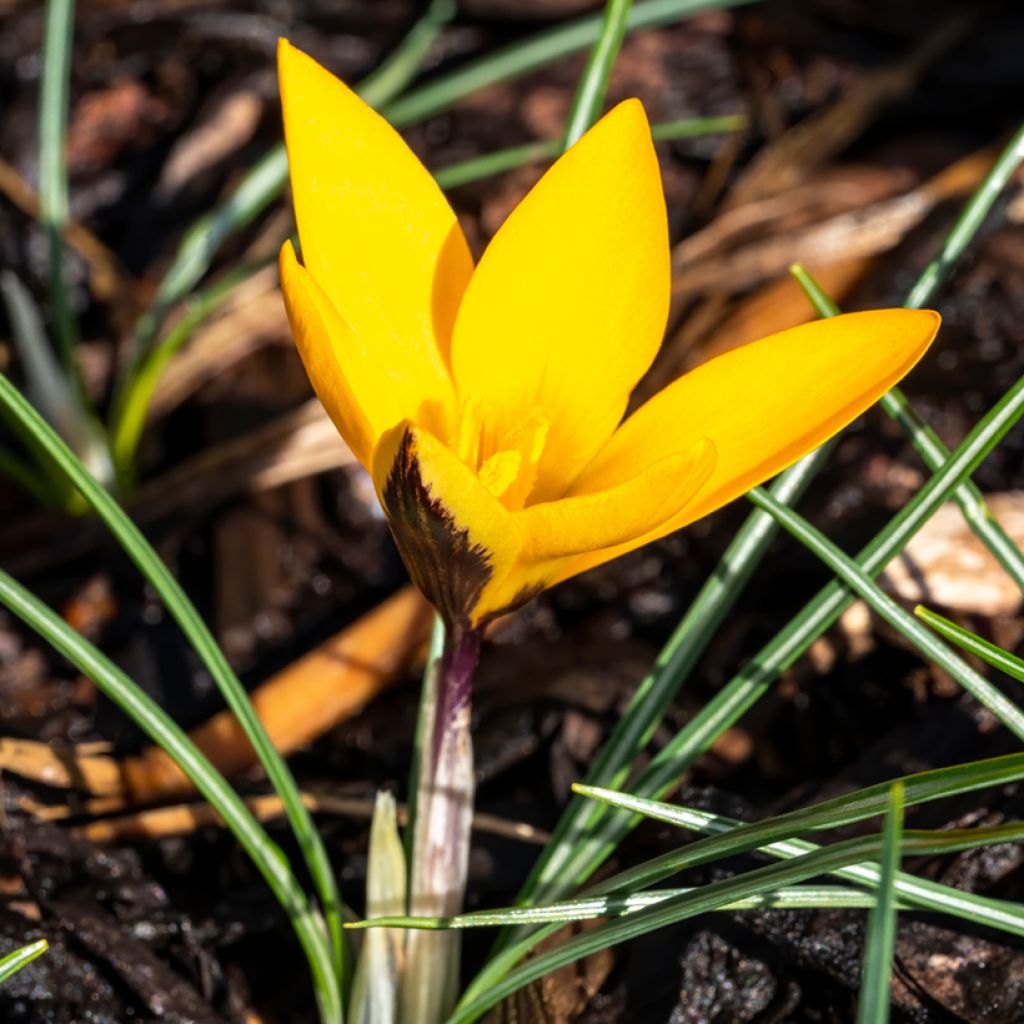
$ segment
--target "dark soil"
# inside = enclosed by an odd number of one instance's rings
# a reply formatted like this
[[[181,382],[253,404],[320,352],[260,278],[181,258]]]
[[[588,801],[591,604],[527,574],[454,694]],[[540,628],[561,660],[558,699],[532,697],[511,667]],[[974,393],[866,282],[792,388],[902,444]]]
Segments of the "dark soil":
[[[1016,4],[774,0],[635,35],[625,46],[610,97],[641,96],[654,120],[745,111],[752,126],[738,141],[716,137],[660,146],[674,242],[715,225],[738,196],[780,196],[799,185],[812,201],[709,253],[719,261],[758,241],[822,267],[800,249],[799,231],[828,218],[910,193],[959,158],[1005,140],[1020,114],[1024,80],[1024,14]],[[352,82],[371,70],[408,29],[422,5],[404,0],[233,2],[82,0],[77,18],[69,147],[73,215],[113,251],[123,277],[113,296],[97,297],[92,270],[76,251],[68,255],[87,378],[101,399],[134,314],[148,302],[186,227],[229,191],[279,134],[273,47],[284,33]],[[44,823],[25,811],[25,800],[82,807],[82,796],[6,773],[0,853],[0,952],[45,935],[53,949],[0,989],[0,1017],[11,1022],[308,1021],[313,1015],[304,966],[273,900],[229,834],[208,825],[166,838],[95,845],[60,822]],[[481,663],[475,716],[479,811],[545,830],[748,510],[742,501],[684,532],[554,589],[495,630]],[[1014,740],[886,627],[833,628],[691,772],[680,799],[740,817],[756,818],[897,775],[1014,750]],[[255,685],[381,601],[405,580],[366,482],[339,468],[255,494],[213,489],[183,504],[139,506],[137,513],[249,683]],[[577,1012],[510,1011],[507,1020],[715,1024],[854,1020],[865,914],[765,911],[707,917],[618,949],[595,995],[570,1001]],[[220,708],[219,697],[135,572],[94,523],[41,511],[0,482],[0,562],[90,635],[188,727]],[[940,297],[945,326],[936,349],[905,385],[915,405],[952,446],[1024,370],[1024,209],[1015,183]],[[954,919],[901,915],[894,994],[897,1021],[1003,1024],[1024,1020],[1024,954],[1018,942]],[[307,399],[307,384],[285,334],[277,333],[151,425],[140,458],[144,485],[200,452],[249,434]],[[138,732],[66,664],[11,618],[0,615],[0,735],[67,745],[106,741],[119,756],[140,748]],[[900,430],[876,409],[850,430],[800,508],[847,551],[856,551],[924,479],[924,469]],[[558,137],[583,58],[475,94],[408,135],[431,167],[539,137]],[[332,729],[290,761],[304,788],[368,800],[382,786],[405,796],[418,680],[412,669],[357,717]],[[653,745],[663,744],[828,578],[810,554],[780,539],[698,667]],[[0,156],[34,187],[41,4],[0,0]],[[869,254],[842,300],[847,308],[897,304],[950,226],[963,196],[944,199]],[[469,0],[427,59],[430,77],[593,2]],[[721,327],[781,276],[771,269],[733,286],[727,274],[679,300],[672,332],[651,378],[675,372],[722,344]],[[928,877],[1001,898],[1024,899],[1020,849],[997,848],[906,865]],[[479,832],[471,864],[471,908],[511,902],[539,847]],[[456,190],[452,198],[477,250],[540,173],[531,167]],[[0,260],[45,301],[47,254],[41,229],[6,195],[0,197]],[[914,809],[913,827],[1001,822],[1024,814],[1014,788]],[[320,821],[348,902],[362,905],[367,819],[322,815]],[[1024,484],[1024,434],[1017,428],[975,475],[985,492],[1011,492]],[[821,130],[809,151],[791,150],[786,131],[853,95],[865,97],[842,139]],[[222,251],[214,275],[288,233],[282,202]],[[963,622],[1013,648],[1022,638],[1016,605],[964,617]],[[864,87],[936,34],[947,34],[887,96],[873,102]],[[616,862],[631,863],[682,842],[672,829],[646,825],[628,839]],[[228,142],[219,150],[199,146],[201,127],[217,117]],[[778,163],[765,185],[744,176],[769,151]],[[21,379],[5,325],[0,356]],[[254,773],[236,780],[246,793],[267,791]],[[738,865],[691,874],[688,885]],[[466,952],[471,971],[486,942]],[[790,298],[792,322],[808,314]]]

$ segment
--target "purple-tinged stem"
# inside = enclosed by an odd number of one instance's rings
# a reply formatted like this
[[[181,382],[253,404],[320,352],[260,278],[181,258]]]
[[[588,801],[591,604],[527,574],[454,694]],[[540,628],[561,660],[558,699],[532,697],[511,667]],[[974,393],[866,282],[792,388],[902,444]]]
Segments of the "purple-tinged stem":
[[[472,683],[478,661],[481,639],[480,630],[447,628],[444,647],[432,678],[426,679],[425,715],[410,877],[410,912],[415,915],[450,916],[461,912],[464,897],[470,841],[474,788],[473,756],[470,732]],[[440,1024],[449,1014],[458,996],[460,936],[456,931],[409,931],[406,942],[406,965],[402,983],[401,1024]]]

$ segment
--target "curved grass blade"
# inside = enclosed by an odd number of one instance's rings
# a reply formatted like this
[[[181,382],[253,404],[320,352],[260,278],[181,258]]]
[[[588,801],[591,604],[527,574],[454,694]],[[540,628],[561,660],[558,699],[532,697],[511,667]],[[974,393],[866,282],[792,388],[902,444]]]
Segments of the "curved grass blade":
[[[841,581],[830,582],[704,706],[700,712],[660,750],[631,786],[639,795],[656,796],[667,791],[724,730],[736,722],[765,692],[781,671],[791,666],[855,599]],[[868,576],[876,576],[945,501],[960,480],[967,478],[1024,413],[1024,378],[1020,378],[976,426],[948,460],[857,556],[857,564]],[[578,883],[599,865],[629,830],[629,821],[620,818],[594,827],[577,845],[572,864],[564,873]]]
[[[892,964],[895,946],[897,900],[894,885],[899,869],[903,814],[903,788],[897,783],[892,788],[883,836],[880,884],[877,891],[877,901],[869,916],[863,972],[858,1009],[858,1024],[887,1024],[889,1019]]]
[[[62,233],[69,220],[69,205],[65,140],[67,128],[75,5],[73,0],[47,0],[45,15],[39,119],[39,203],[40,219],[47,236],[49,248],[49,288],[55,336],[62,365],[74,387],[81,391],[81,382],[75,359],[77,333],[64,279],[64,255]]]
[[[641,797],[655,797],[668,791],[715,739],[756,703],[781,671],[794,662],[839,616],[854,598],[838,580],[829,584],[656,755],[631,786]],[[1022,377],[975,427],[946,464],[924,486],[858,556],[858,564],[867,574],[877,575],[937,509],[960,480],[966,478],[1024,413],[1024,381]],[[590,815],[574,801],[567,809],[520,896],[521,903],[551,902],[584,882],[636,823],[627,815]],[[614,759],[628,767],[628,748],[614,746],[615,740],[652,711],[649,728],[653,729],[665,711],[652,706],[664,698],[666,708],[681,680],[671,664],[674,655],[668,649],[668,665],[659,657],[651,688],[658,696],[649,707],[641,702],[648,694],[646,679],[596,761],[588,781]],[[703,634],[695,642],[677,630],[679,660],[687,672],[697,657],[683,659],[691,649],[702,650]],[[490,960],[469,988],[490,985],[507,963],[504,958]],[[515,938],[503,932],[497,948],[508,946]],[[711,589],[710,610],[720,603]],[[714,585],[714,576],[705,589]]]
[[[346,923],[346,929],[365,930],[386,927],[426,930],[463,929],[500,926],[564,924],[605,917],[621,917],[696,891],[692,886],[567,901],[535,908],[512,907],[487,911],[475,911],[448,918],[407,916],[383,917]],[[876,905],[878,899],[870,893],[844,886],[824,886],[798,885],[731,902],[716,908],[720,912],[780,909],[870,909]],[[902,904],[899,909],[909,909]]]
[[[1024,125],[1020,125],[981,184],[972,195],[945,240],[939,252],[926,267],[905,300],[904,306],[908,308],[921,308],[931,301],[950,273],[967,246],[972,242],[998,197],[1024,159]]]
[[[1009,675],[1020,682],[1024,682],[1024,661],[1001,648],[989,642],[942,616],[922,606],[918,605],[914,610],[915,615],[938,633],[964,650],[974,654],[993,667]]]
[[[968,525],[989,550],[1020,589],[1024,593],[1024,555],[991,513],[980,490],[971,480],[965,480],[952,494]],[[935,432],[913,408],[900,388],[896,385],[880,399],[883,410],[901,426],[930,470],[935,471],[948,459],[950,452]],[[806,269],[798,264],[791,267],[791,272],[819,315],[825,318],[838,315],[840,310]]]
[[[755,510],[748,516],[640,685],[586,775],[588,785],[615,787],[623,783],[637,753],[647,745],[681,687],[748,582],[779,531],[769,514]],[[549,902],[585,882],[588,872],[581,844],[593,845],[600,837],[597,824],[604,815],[588,801],[573,797],[517,897],[521,904]],[[831,442],[819,448],[779,476],[770,489],[777,499],[790,505],[798,501],[832,451]],[[498,939],[498,949],[513,940],[506,932]]]
[[[359,84],[359,94],[370,106],[379,107],[400,94],[418,73],[425,59],[442,31],[457,14],[456,0],[431,0],[426,10],[391,54]]]
[[[605,8],[598,37],[590,53],[587,64],[576,90],[562,143],[562,150],[566,150],[579,140],[600,115],[614,63],[625,37],[628,17],[632,7],[632,0],[606,0]]]
[[[451,189],[528,165],[553,160],[562,150],[562,140],[546,140],[501,149],[436,169],[432,174],[442,189]],[[718,117],[692,118],[651,124],[651,133],[655,141],[671,141],[739,131],[746,127],[747,121],[743,115],[725,115]]]
[[[587,775],[589,784],[618,785],[638,751],[642,750],[766,550],[775,530],[770,518],[755,511],[750,515],[664,649]],[[842,592],[833,586],[822,592],[735,678],[702,711],[653,761],[638,782],[648,796],[664,792],[715,739],[758,700],[779,672],[796,660],[847,606]],[[553,835],[520,892],[520,903],[550,901],[582,884],[627,833],[629,825],[621,820],[603,826],[598,815],[574,799],[563,813]],[[905,306],[918,308],[933,296],[971,240],[1021,158],[1024,128],[1015,136],[957,220],[939,252],[908,295]],[[880,571],[936,509],[925,495],[906,509],[902,523],[898,517],[862,552],[862,559],[878,557]],[[1000,541],[1001,530],[981,528],[1003,565],[1013,565],[1020,554],[1010,540]],[[799,486],[806,487],[824,462],[819,450],[787,473],[807,472]],[[911,412],[905,398],[897,391],[885,406],[893,415]],[[770,491],[788,505],[796,501],[782,493],[787,474],[781,475]],[[938,458],[940,453],[927,433],[915,430],[913,435]],[[972,503],[968,506],[973,522],[987,514]],[[1011,425],[1023,410],[1017,405],[1009,413]],[[512,940],[506,931],[498,939],[498,949]],[[1020,398],[1019,383],[1012,391]]]
[[[343,1018],[333,955],[322,920],[310,904],[285,857],[223,777],[162,708],[92,644],[74,631],[67,623],[8,574],[0,570],[0,602],[65,657],[138,725],[140,729],[166,752],[223,819],[269,885],[288,916],[310,964],[323,1023],[334,1024]]]
[[[876,835],[847,840],[779,864],[768,865],[738,876],[718,881],[582,933],[524,963],[470,1001],[463,1000],[447,1024],[469,1024],[513,992],[557,968],[599,951],[711,910],[718,909],[730,902],[772,892],[782,887],[879,857],[883,848],[883,838]],[[1005,842],[1015,842],[1024,836],[1024,823],[1014,822],[989,828],[942,831],[908,831],[903,834],[900,847],[902,854],[922,855],[943,854]]]
[[[130,492],[134,484],[133,465],[134,455],[144,430],[149,408],[160,379],[168,364],[190,339],[198,327],[229,298],[232,292],[251,278],[254,273],[267,266],[276,256],[237,267],[208,288],[193,293],[183,300],[184,308],[180,317],[136,369],[130,384],[117,394],[119,407],[113,419],[112,450],[122,492]]]
[[[66,440],[95,476],[107,486],[113,481],[113,469],[106,438],[98,421],[85,400],[84,395],[71,373],[58,362],[47,339],[40,310],[30,292],[13,272],[4,269],[0,274],[0,290],[26,382],[26,390],[33,403]],[[79,495],[62,480],[56,480],[54,493],[60,495],[60,504],[70,515],[84,511]],[[34,450],[31,438],[21,433],[30,451]]]
[[[1024,905],[983,896],[900,872],[894,884],[900,898],[915,909],[946,914],[1024,938]],[[607,791],[588,794],[615,806],[713,837],[721,837],[738,830],[751,827],[742,821],[691,808],[684,808]],[[593,891],[652,885],[690,864],[685,854],[694,847],[687,847],[678,855],[665,855],[614,876]],[[793,858],[822,848],[806,840],[788,839],[757,847],[757,852],[781,859]],[[880,870],[876,864],[864,863],[832,872],[837,878],[871,889],[877,888],[880,883]]]
[[[46,940],[38,940],[0,958],[0,983],[4,982],[32,961],[47,951],[49,947]]]
[[[256,714],[246,692],[202,618],[173,575],[132,520],[105,489],[95,481],[63,441],[4,376],[0,374],[0,403],[35,439],[38,445],[87,501],[161,599],[204,664],[227,703],[234,712],[277,794],[281,797],[287,819],[301,849],[323,907],[331,938],[339,978],[344,988],[345,968],[344,940],[341,925],[341,902],[336,882],[324,845],[288,768]]]
[[[887,594],[883,592],[857,564],[797,513],[778,502],[761,488],[755,488],[748,493],[748,498],[756,505],[769,513],[793,536],[825,563],[851,590],[868,603],[872,609],[897,630],[925,656],[944,669],[977,700],[997,717],[1002,724],[1020,739],[1024,741],[1024,712],[988,681],[961,659]]]
[[[604,803],[621,812],[611,819],[625,833],[642,815],[682,827],[710,832],[712,837],[621,872],[588,890],[586,899],[610,893],[634,892],[656,884],[684,868],[755,850],[786,858],[818,848],[791,838],[805,832],[848,825],[884,813],[891,781],[760,822],[750,824],[609,789],[578,784],[573,787],[577,796]],[[1014,783],[1024,778],[1024,752],[992,759],[918,773],[898,780],[903,787],[907,806],[994,786]],[[1024,908],[979,897],[910,876],[901,876],[900,893],[925,908],[976,920],[1024,936]],[[485,965],[466,990],[462,1001],[469,1001],[494,984],[555,928],[531,931],[520,929]],[[870,886],[878,883],[870,865],[861,865],[843,879]]]
[[[599,37],[603,14],[596,13],[579,17],[545,30],[525,40],[514,43],[438,77],[387,105],[386,116],[397,127],[406,127],[442,112],[471,92],[532,72],[593,45]],[[752,0],[637,0],[627,20],[627,32],[662,25],[690,17],[702,11],[724,9],[746,4]]]

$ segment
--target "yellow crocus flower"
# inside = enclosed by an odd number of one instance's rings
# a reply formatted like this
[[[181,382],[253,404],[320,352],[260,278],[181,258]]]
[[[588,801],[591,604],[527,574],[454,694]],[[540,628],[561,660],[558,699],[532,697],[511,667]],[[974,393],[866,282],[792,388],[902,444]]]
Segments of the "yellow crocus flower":
[[[291,180],[304,266],[287,243],[280,259],[282,286],[292,330],[314,390],[357,459],[369,470],[408,572],[450,625],[465,631],[556,583],[704,517],[791,464],[851,422],[911,369],[926,351],[940,324],[936,312],[894,309],[845,315],[787,330],[726,353],[683,375],[623,420],[630,394],[659,351],[671,296],[669,238],[659,168],[644,110],[636,99],[619,104],[558,160],[508,217],[475,267],[457,218],[431,176],[393,128],[346,86],[307,56],[282,40],[279,67]]]

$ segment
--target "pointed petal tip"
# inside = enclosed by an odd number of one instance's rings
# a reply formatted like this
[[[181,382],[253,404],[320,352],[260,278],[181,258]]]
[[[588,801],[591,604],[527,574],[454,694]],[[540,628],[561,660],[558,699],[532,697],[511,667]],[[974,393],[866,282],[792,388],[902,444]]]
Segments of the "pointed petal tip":
[[[601,134],[608,134],[617,139],[622,139],[628,143],[642,140],[651,141],[650,124],[642,101],[634,96],[618,103],[592,126],[586,135]]]
[[[283,87],[284,81],[294,73],[303,61],[315,62],[303,51],[294,46],[287,37],[282,36],[278,38],[276,53],[278,75]]]

